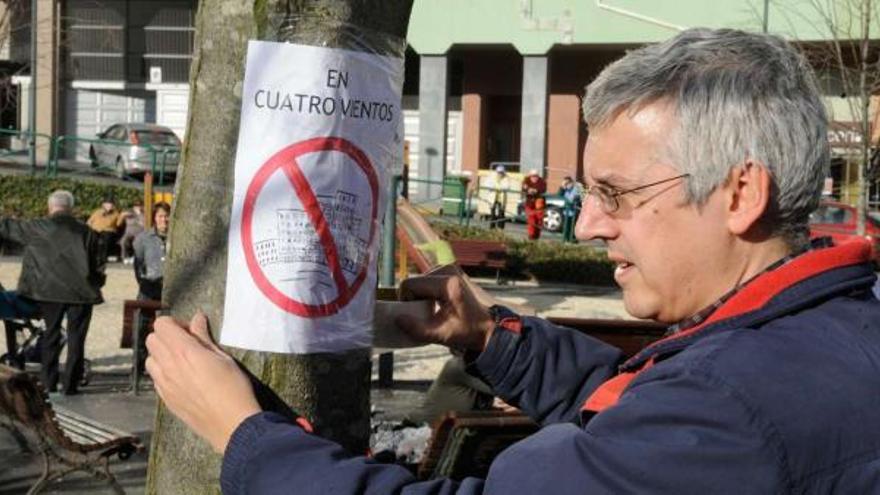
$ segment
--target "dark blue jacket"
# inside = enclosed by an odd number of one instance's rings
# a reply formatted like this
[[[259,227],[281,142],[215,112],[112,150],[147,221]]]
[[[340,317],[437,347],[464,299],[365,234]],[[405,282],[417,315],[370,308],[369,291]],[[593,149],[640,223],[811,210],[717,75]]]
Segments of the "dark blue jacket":
[[[539,432],[499,454],[485,480],[416,482],[405,469],[348,455],[336,444],[312,435],[268,412],[249,417],[235,432],[225,454],[221,482],[225,494],[472,493],[610,493],[742,494],[767,493],[880,493],[880,304],[870,291],[875,279],[867,245],[859,243],[812,251],[753,281],[715,312],[707,322],[652,345],[623,365],[614,381],[626,383],[618,398],[599,400],[601,412],[580,411],[585,400],[595,401],[609,386],[596,387],[609,376],[618,356],[615,350],[589,338],[534,318],[525,318],[520,332],[496,329],[486,349],[473,364],[500,395],[546,425]]]

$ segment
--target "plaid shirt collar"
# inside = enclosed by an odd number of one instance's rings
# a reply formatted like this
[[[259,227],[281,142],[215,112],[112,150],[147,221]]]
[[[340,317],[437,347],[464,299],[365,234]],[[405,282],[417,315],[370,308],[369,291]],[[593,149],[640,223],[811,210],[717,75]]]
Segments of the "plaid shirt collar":
[[[696,326],[700,324],[710,317],[715,311],[723,305],[743,288],[757,278],[786,264],[800,255],[809,250],[829,247],[834,244],[829,236],[813,240],[807,249],[790,254],[773,263],[746,281],[738,285],[723,295],[718,300],[689,317],[682,320],[668,327],[666,334],[668,336]]]

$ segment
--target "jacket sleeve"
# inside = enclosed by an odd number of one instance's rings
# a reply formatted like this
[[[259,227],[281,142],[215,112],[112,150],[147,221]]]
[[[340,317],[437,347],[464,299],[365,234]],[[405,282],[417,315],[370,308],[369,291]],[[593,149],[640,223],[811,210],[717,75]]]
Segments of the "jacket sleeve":
[[[96,229],[96,224],[99,217],[100,211],[101,210],[94,210],[90,215],[86,222],[88,226],[92,229]]]
[[[522,317],[522,327],[518,334],[497,326],[486,349],[469,367],[469,371],[482,377],[491,385],[495,393],[509,403],[518,407],[531,418],[544,425],[553,423],[577,421],[582,404],[597,387],[616,374],[616,368],[623,356],[618,349],[577,331],[554,325],[542,319],[533,317]]]
[[[30,237],[30,231],[27,222],[19,220],[7,218],[0,218],[0,245],[3,242],[11,242],[22,245],[27,244]]]
[[[104,256],[104,247],[98,234],[90,229],[87,229],[86,236],[86,248],[88,257],[89,271],[89,281],[91,285],[97,289],[101,289],[106,284],[106,260]]]
[[[137,281],[140,285],[144,275],[145,251],[144,241],[147,231],[145,231],[138,234],[134,239],[132,244],[134,255],[133,269]]]
[[[486,480],[466,479],[459,483],[448,480],[417,481],[400,466],[378,464],[361,457],[351,457],[336,444],[305,432],[273,413],[261,413],[245,420],[232,436],[224,457],[221,481],[224,494],[264,494],[285,493],[294,486],[299,494],[364,493],[435,494],[439,493],[484,494],[538,493],[571,494],[663,493],[694,494],[788,493],[791,487],[785,468],[786,457],[781,438],[773,426],[761,420],[753,405],[721,379],[683,368],[658,373],[659,365],[637,379],[616,405],[595,416],[584,428],[568,423],[551,425],[502,452],[493,462]]]

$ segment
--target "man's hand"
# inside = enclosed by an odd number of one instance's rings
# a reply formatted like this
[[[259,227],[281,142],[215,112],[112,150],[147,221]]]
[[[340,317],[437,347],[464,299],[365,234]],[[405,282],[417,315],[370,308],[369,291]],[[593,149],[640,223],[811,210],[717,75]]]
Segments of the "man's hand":
[[[407,315],[398,316],[397,325],[417,340],[434,343],[439,343],[455,349],[464,350],[483,351],[494,328],[494,322],[487,309],[479,303],[462,278],[458,276],[430,275],[403,280],[400,287],[400,298],[404,300],[431,299],[437,302],[439,308],[427,322],[421,322]]]
[[[249,380],[233,359],[215,344],[208,329],[208,322],[203,313],[199,312],[192,318],[188,328],[168,317],[161,317],[155,321],[154,332],[149,335],[146,342],[149,353],[145,367],[153,379],[158,394],[172,412],[200,436],[210,443],[215,451],[223,453],[231,436],[239,424],[248,417],[261,411]]]

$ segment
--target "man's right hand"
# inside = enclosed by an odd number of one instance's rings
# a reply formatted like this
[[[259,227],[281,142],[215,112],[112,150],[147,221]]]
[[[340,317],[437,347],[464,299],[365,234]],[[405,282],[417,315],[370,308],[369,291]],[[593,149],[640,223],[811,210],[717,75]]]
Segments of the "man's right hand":
[[[421,322],[407,315],[398,316],[396,324],[410,334],[414,339],[426,342],[442,344],[457,350],[483,351],[494,328],[494,322],[487,308],[480,304],[463,279],[455,275],[428,275],[404,280],[400,287],[400,300],[409,300],[430,299],[436,301],[439,307],[428,321]]]

